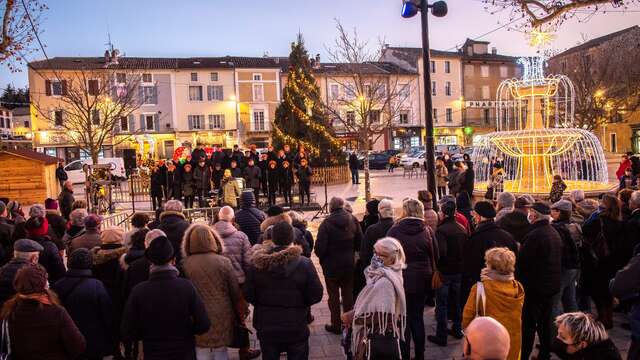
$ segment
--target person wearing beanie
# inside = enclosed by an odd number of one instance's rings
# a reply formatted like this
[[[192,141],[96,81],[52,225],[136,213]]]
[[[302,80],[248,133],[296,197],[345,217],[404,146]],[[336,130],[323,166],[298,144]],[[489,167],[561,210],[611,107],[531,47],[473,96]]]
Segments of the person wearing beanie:
[[[44,249],[39,256],[39,263],[48,271],[49,280],[53,283],[62,277],[66,271],[63,261],[57,246],[51,241],[48,232],[49,225],[45,217],[31,217],[25,224],[25,229],[27,233],[27,238],[40,244]]]
[[[472,214],[476,226],[467,243],[463,250],[463,273],[461,287],[461,298],[466,300],[473,285],[480,280],[481,271],[485,266],[485,261],[484,256],[486,251],[495,247],[506,247],[517,255],[518,253],[518,245],[510,233],[500,228],[495,222],[496,211],[492,203],[485,200],[476,202]]]
[[[64,250],[65,246],[63,240],[64,235],[66,230],[67,221],[60,214],[57,200],[51,198],[45,199],[45,217],[49,223],[49,234],[56,245],[58,246],[59,250]]]
[[[272,237],[271,241],[256,245],[243,289],[245,299],[254,306],[253,325],[257,332],[263,359],[272,360],[279,359],[282,352],[286,352],[289,359],[307,359],[309,354],[309,345],[308,340],[310,333],[307,323],[311,306],[322,301],[323,288],[313,263],[308,258],[301,256],[302,252],[300,247],[293,245],[294,233],[292,226],[282,220],[271,227]]]
[[[515,200],[513,210],[503,215],[498,219],[496,219],[496,223],[503,229],[510,233],[517,242],[521,245],[525,236],[529,231],[531,225],[528,219],[528,213],[534,201],[526,195],[518,196]]]
[[[41,265],[33,264],[22,267],[16,274],[14,284],[17,293],[4,305],[2,316],[8,323],[11,348],[11,357],[17,359],[42,359],[59,360],[76,359],[85,352],[86,344],[85,339],[75,323],[63,306],[59,303],[58,298],[47,289],[47,272]]]
[[[256,207],[256,199],[253,191],[243,191],[240,200],[240,209],[235,213],[236,220],[239,230],[245,233],[249,239],[249,241],[252,246],[256,244],[259,240],[261,233],[260,225],[267,217],[265,213]]]
[[[512,193],[508,192],[501,192],[497,197],[497,205],[496,210],[497,212],[495,220],[498,221],[505,215],[509,213],[514,210],[515,197]]]
[[[12,238],[14,230],[14,225],[12,221],[8,218],[8,213],[6,204],[0,200],[0,266],[6,264],[10,259],[11,244],[13,243]]]
[[[366,203],[365,211],[366,211],[362,221],[360,223],[361,228],[363,233],[372,225],[376,224],[380,220],[379,216],[378,209],[379,200],[374,199]]]
[[[394,214],[393,203],[387,199],[383,199],[378,204],[377,210],[379,217],[379,222],[367,228],[363,236],[363,238],[359,252],[361,262],[365,267],[369,265],[373,256],[374,246],[377,241],[385,237],[388,231],[394,223]]]
[[[205,334],[209,329],[211,325],[206,309],[196,289],[191,281],[180,277],[178,269],[174,267],[175,259],[175,251],[172,243],[166,236],[160,235],[150,241],[144,255],[151,262],[149,280],[142,282],[133,289],[126,303],[121,324],[121,334],[124,341],[134,343],[138,341],[142,341],[145,360],[186,359],[194,359],[196,355],[195,351],[196,341],[195,336]],[[153,233],[149,232],[147,236]]]
[[[177,200],[170,200],[165,203],[164,210],[159,217],[160,221],[159,225],[157,228],[165,233],[167,237],[173,245],[176,256],[176,265],[179,270],[182,271],[182,255],[180,251],[183,237],[186,230],[190,224],[185,218],[183,204]]]
[[[550,342],[553,337],[552,319],[554,300],[561,288],[562,260],[562,240],[560,236],[550,223],[550,208],[548,204],[537,200],[529,211],[529,217],[531,224],[530,230],[524,238],[517,259],[517,279],[524,285],[525,296],[522,314],[522,346],[521,359],[528,359],[533,350],[534,340],[537,333],[540,342],[539,359],[548,359],[551,348]],[[608,294],[608,279],[607,281],[606,291]]]
[[[68,270],[64,277],[51,286],[61,302],[85,338],[87,347],[82,356],[88,359],[100,359],[106,356],[114,355],[113,327],[117,325],[114,322],[114,311],[112,301],[101,281],[93,277],[92,271],[93,261],[92,253],[88,249],[80,248],[71,253],[67,262]]]
[[[213,228],[220,236],[224,244],[224,248],[223,255],[227,257],[231,262],[238,282],[241,286],[245,281],[245,273],[250,264],[251,250],[251,245],[246,234],[236,228],[233,223],[235,214],[233,209],[229,206],[223,206],[218,215],[220,221],[214,224]]]
[[[39,259],[39,253],[45,249],[40,244],[32,240],[26,239],[20,239],[13,244],[13,258],[5,265],[0,268],[0,307],[16,293],[13,284],[17,271],[23,267],[30,264],[37,264]]]
[[[90,250],[101,245],[101,233],[100,228],[102,219],[99,215],[91,214],[84,218],[84,232],[70,239],[67,251],[69,255],[77,249],[83,248]],[[74,210],[71,215],[72,219],[75,217],[78,210]]]

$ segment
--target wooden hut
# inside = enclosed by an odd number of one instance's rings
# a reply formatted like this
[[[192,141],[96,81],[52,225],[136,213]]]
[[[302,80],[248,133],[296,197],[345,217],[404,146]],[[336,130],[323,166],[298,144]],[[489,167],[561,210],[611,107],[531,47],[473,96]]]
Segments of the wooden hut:
[[[60,159],[46,155],[42,153],[29,150],[4,150],[0,152],[0,197],[7,198],[11,200],[17,200],[21,203],[27,205],[37,203],[43,203],[47,197],[57,198],[59,187],[55,174],[57,164]]]

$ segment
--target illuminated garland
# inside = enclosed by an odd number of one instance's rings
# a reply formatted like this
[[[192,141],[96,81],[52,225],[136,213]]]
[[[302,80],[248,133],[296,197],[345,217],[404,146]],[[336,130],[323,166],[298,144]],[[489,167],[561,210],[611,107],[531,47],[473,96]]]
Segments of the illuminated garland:
[[[277,136],[286,141],[285,142],[285,143],[289,142],[290,143],[300,143],[314,155],[318,155],[321,153],[320,152],[319,148],[308,142],[298,139],[296,139],[290,136],[285,134],[278,126],[278,125],[274,123],[273,126]]]

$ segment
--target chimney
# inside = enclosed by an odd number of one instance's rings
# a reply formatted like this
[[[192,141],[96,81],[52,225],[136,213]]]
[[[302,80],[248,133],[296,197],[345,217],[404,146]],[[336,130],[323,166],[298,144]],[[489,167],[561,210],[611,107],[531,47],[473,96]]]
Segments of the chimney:
[[[495,55],[497,54],[497,49],[496,47],[492,47],[491,52],[494,56]]]
[[[275,61],[276,64],[279,64],[280,62],[280,57],[275,57],[274,61]]]
[[[119,50],[117,49],[113,49],[111,53],[111,58],[110,63],[114,64],[118,64],[119,54]]]
[[[312,59],[312,65],[313,69],[320,69],[321,65],[320,60],[320,54],[316,54],[315,57],[315,59]]]
[[[320,54],[318,54],[320,53],[316,54],[315,58],[315,62],[318,64],[320,64]]]

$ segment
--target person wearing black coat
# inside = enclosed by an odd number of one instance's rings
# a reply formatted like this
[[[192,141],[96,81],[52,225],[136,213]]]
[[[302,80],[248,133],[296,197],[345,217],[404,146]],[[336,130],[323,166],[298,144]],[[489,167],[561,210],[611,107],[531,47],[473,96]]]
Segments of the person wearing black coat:
[[[351,172],[352,182],[352,184],[359,184],[359,174],[358,170],[359,166],[359,161],[355,152],[354,152],[352,153],[351,153],[348,159],[349,168]]]
[[[168,166],[166,174],[165,181],[166,196],[167,200],[174,199],[181,199],[181,173],[175,165],[172,164]]]
[[[276,205],[276,194],[278,190],[279,186],[279,177],[280,169],[278,169],[277,164],[278,163],[274,160],[269,161],[268,178],[268,205]]]
[[[244,155],[242,151],[240,151],[239,147],[237,144],[233,146],[233,151],[231,154],[231,160],[236,162],[237,167],[241,169],[244,167]]]
[[[195,186],[196,194],[198,198],[199,203],[199,207],[205,207],[206,205],[205,199],[208,195],[210,190],[211,180],[211,171],[204,158],[200,158],[197,166],[193,170],[193,178]]]
[[[113,355],[114,346],[113,331],[114,326],[113,307],[112,301],[101,281],[92,277],[92,256],[89,250],[81,248],[74,251],[70,256],[68,262],[69,269],[63,278],[57,281],[52,287],[58,296],[61,302],[86,340],[86,349],[82,356],[87,359],[101,359],[106,356]]]
[[[71,213],[72,209],[73,202],[75,201],[73,194],[73,185],[70,181],[66,181],[61,192],[58,197],[58,201],[60,209],[62,215],[65,219],[69,220],[69,214]]]
[[[0,265],[6,264],[11,258],[12,240],[14,228],[13,222],[7,218],[7,211],[6,206],[4,202],[0,201]]]
[[[166,179],[165,177],[157,166],[153,166],[151,170],[150,181],[150,194],[152,202],[152,209],[155,210],[162,206],[163,196],[163,185]]]
[[[175,252],[176,267],[182,272],[182,240],[183,236],[190,224],[189,223],[182,212],[181,203],[168,203],[165,211],[161,214],[158,229],[164,232],[174,248]]]
[[[294,179],[293,170],[291,167],[291,163],[286,160],[282,162],[280,169],[279,179],[280,189],[282,192],[284,199],[285,206],[291,206],[292,202],[292,187],[294,184]]]
[[[316,255],[319,259],[325,278],[328,295],[328,304],[331,315],[331,324],[325,325],[325,329],[329,332],[337,334],[341,333],[340,305],[342,304],[342,312],[347,312],[352,309],[354,302],[353,293],[356,244],[360,244],[362,239],[362,231],[356,219],[344,209],[345,202],[343,198],[333,197],[329,203],[330,213],[319,226],[315,248]]]
[[[17,293],[14,288],[14,280],[17,273],[20,269],[26,265],[38,263],[39,253],[45,249],[38,243],[28,239],[19,239],[14,245],[13,258],[6,264],[0,268],[0,307]]]
[[[366,267],[370,264],[373,255],[375,242],[385,237],[388,231],[394,224],[393,214],[394,215],[392,203],[388,200],[383,200],[378,203],[377,209],[379,216],[379,221],[371,226],[367,227],[362,240],[359,255],[361,263]]]
[[[246,300],[254,306],[253,321],[262,352],[262,358],[266,360],[278,360],[282,352],[286,352],[289,359],[306,359],[310,356],[308,340],[310,333],[307,322],[311,306],[322,300],[323,288],[314,266],[310,260],[302,256],[300,247],[291,246],[293,239],[293,227],[283,220],[272,227],[272,242],[256,246],[251,261],[251,265],[247,272],[243,290]]]
[[[57,246],[51,240],[48,235],[48,221],[43,217],[33,217],[26,221],[25,227],[27,234],[27,238],[35,241],[41,245],[44,249],[39,256],[39,263],[47,270],[49,282],[54,283],[63,276],[66,271],[64,264]]]
[[[514,207],[514,210],[502,216],[497,222],[498,226],[510,233],[516,242],[522,244],[524,238],[529,231],[531,225],[528,219],[528,210],[532,205],[525,198],[517,197]]]
[[[125,341],[142,341],[145,360],[193,360],[195,356],[195,336],[206,333],[211,325],[204,305],[194,286],[189,280],[179,277],[179,271],[171,264],[174,259],[174,249],[170,241],[163,235],[152,240],[146,251],[145,255],[152,264],[150,271],[149,280],[137,285],[133,290],[127,302],[121,326],[121,332]]]
[[[562,253],[561,264],[562,268],[561,279],[561,288],[554,301],[554,317],[565,312],[573,312],[578,311],[578,307],[576,297],[576,283],[580,269],[580,261],[578,249],[582,242],[579,234],[581,234],[580,225],[571,222],[572,203],[567,200],[561,200],[551,205],[551,216],[553,219],[552,225],[562,239]]]
[[[231,161],[230,165],[230,169],[232,177],[237,178],[243,178],[243,171],[241,167],[239,166],[244,162],[239,162],[234,159],[234,160]]]
[[[406,298],[407,322],[405,333],[405,341],[401,342],[402,359],[410,359],[410,344],[413,339],[415,354],[414,359],[423,360],[425,348],[425,331],[423,315],[427,288],[425,283],[430,282],[437,260],[439,251],[431,229],[424,223],[424,206],[418,199],[406,199],[403,203],[403,213],[401,219],[388,231],[387,236],[397,239],[402,246],[405,253],[407,267],[402,272],[404,289]]]
[[[64,186],[64,182],[68,180],[68,175],[64,169],[64,163],[60,160],[57,167],[55,172],[56,178],[57,179],[59,183],[61,188],[65,187]]]
[[[217,189],[220,193],[222,179],[224,174],[224,170],[222,167],[221,163],[214,163],[214,167],[211,174],[211,180],[215,189]]]
[[[467,154],[464,155],[466,169],[464,173],[464,178],[463,185],[461,190],[466,191],[469,195],[473,194],[475,180],[475,176],[474,165],[470,158],[471,157]]]
[[[57,208],[57,201],[52,199],[46,199],[55,202],[55,208],[48,208],[53,207],[52,203],[47,207],[45,204],[46,210],[45,217],[49,224],[49,231],[48,235],[50,236],[52,241],[57,245],[59,250],[64,250],[65,246],[63,240],[66,230],[67,225],[67,221],[60,214]]]
[[[296,171],[296,175],[298,180],[299,186],[299,192],[300,204],[304,206],[304,200],[305,194],[307,197],[307,204],[311,203],[310,202],[310,187],[312,175],[312,171],[308,164],[306,158],[302,158],[298,167]]]
[[[260,225],[266,218],[266,214],[257,208],[254,193],[250,191],[243,191],[240,197],[240,209],[235,214],[235,223],[239,226],[239,230],[246,234],[252,246],[258,242],[261,234]]]
[[[257,166],[260,168],[261,172],[261,179],[260,177],[261,187],[263,195],[268,196],[268,165],[267,154],[262,154],[260,155],[260,159],[257,163]]]
[[[191,164],[186,163],[184,166],[182,173],[181,180],[182,180],[181,187],[181,191],[183,198],[183,203],[186,208],[192,208],[193,206],[194,195],[195,193],[193,173]]]
[[[197,148],[192,151],[191,154],[191,166],[196,167],[198,163],[201,158],[206,159],[206,152],[204,148],[204,144],[198,142],[197,147]]]
[[[552,323],[552,313],[554,296],[560,291],[561,277],[562,241],[559,234],[549,223],[550,211],[548,204],[537,201],[533,206],[530,212],[532,223],[531,229],[525,237],[521,246],[517,260],[518,265],[516,270],[517,278],[522,284],[526,294],[522,311],[522,342],[521,359],[528,359],[532,352],[535,336],[537,331],[540,344],[539,359],[549,359],[550,345],[553,336]]]
[[[259,199],[260,189],[260,183],[262,175],[259,167],[255,165],[255,161],[252,157],[248,159],[248,164],[245,168],[243,172],[243,176],[245,180],[245,187],[248,188],[253,189],[255,200]]]

